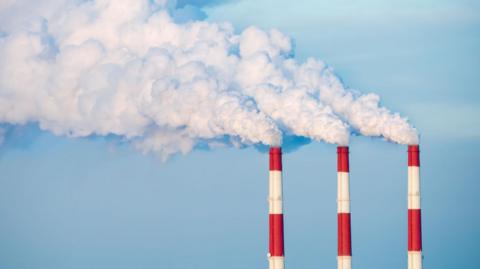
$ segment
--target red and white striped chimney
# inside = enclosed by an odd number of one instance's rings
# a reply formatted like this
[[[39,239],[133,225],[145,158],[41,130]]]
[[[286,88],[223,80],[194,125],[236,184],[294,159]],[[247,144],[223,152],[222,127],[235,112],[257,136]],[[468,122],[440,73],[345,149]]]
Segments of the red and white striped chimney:
[[[270,147],[270,153],[269,190],[269,252],[268,256],[269,264],[269,269],[284,269],[284,243],[283,220],[283,211],[282,188],[282,152],[280,147]]]
[[[338,258],[337,256],[338,269],[350,269],[352,260],[351,253],[351,234],[350,205],[349,182],[349,150],[348,146],[337,146],[337,167],[338,173],[337,177],[338,181],[337,199],[338,227]]]
[[[422,269],[422,247],[421,224],[420,188],[420,176],[419,172],[420,166],[420,153],[418,145],[409,145],[408,148],[408,269]]]

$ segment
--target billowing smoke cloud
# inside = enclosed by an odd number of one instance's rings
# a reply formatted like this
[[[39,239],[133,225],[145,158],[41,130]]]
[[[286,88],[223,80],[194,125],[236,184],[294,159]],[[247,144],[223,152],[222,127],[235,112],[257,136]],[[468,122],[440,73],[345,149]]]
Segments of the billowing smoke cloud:
[[[304,136],[314,140],[346,145],[352,132],[370,136],[380,136],[398,143],[418,143],[417,133],[404,118],[379,105],[379,97],[374,94],[364,95],[344,87],[331,70],[318,60],[310,59],[303,63],[295,62],[291,40],[278,30],[264,31],[251,26],[237,35],[231,25],[196,21],[179,23],[175,16],[176,1],[104,0],[89,1],[69,0],[51,0],[33,4],[20,1],[7,1],[0,5],[0,123],[16,124],[37,123],[43,129],[58,135],[77,137],[112,134],[123,137],[145,152],[155,152],[165,157],[178,152],[187,153],[200,144],[214,147],[222,144],[238,146],[257,144],[280,145],[284,136]]]

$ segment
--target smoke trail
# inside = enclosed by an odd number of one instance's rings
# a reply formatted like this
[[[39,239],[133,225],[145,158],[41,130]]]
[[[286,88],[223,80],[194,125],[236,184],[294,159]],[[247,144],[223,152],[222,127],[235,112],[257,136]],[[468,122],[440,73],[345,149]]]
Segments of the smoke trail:
[[[187,153],[201,143],[212,147],[222,144],[243,146],[261,143],[268,145],[279,145],[284,135],[304,136],[319,141],[348,145],[349,133],[354,131],[371,136],[382,136],[397,143],[414,143],[418,139],[416,132],[405,119],[380,106],[378,96],[373,94],[361,95],[344,87],[333,73],[320,62],[312,59],[300,64],[294,60],[291,40],[276,29],[266,32],[252,26],[237,35],[231,25],[195,21],[184,23],[175,23],[175,1],[51,0],[39,3],[5,2],[0,7],[0,123],[23,124],[32,122],[55,134],[77,137],[114,134],[133,142],[135,146],[145,152],[156,152],[165,157],[178,152]]]

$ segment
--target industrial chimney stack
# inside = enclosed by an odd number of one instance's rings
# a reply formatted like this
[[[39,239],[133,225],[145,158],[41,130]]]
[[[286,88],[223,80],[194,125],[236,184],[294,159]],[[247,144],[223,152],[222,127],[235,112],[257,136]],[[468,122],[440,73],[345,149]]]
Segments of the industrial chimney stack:
[[[284,238],[283,215],[282,184],[282,151],[280,147],[271,147],[269,154],[270,159],[269,190],[269,269],[284,269]],[[421,222],[420,189],[420,153],[418,145],[408,145],[408,269],[422,269],[422,245]],[[338,183],[337,195],[338,241],[338,269],[351,269],[352,265],[351,232],[350,196],[349,189],[349,146],[337,146],[337,168],[338,173],[337,177]]]
[[[346,146],[339,146],[337,149],[337,166],[338,174],[337,178],[338,182],[337,198],[338,228],[338,258],[337,256],[338,269],[351,269],[351,234],[350,205],[349,182],[349,148]]]
[[[271,147],[270,150],[269,192],[269,252],[268,256],[269,264],[269,269],[284,269],[284,243],[283,220],[282,182],[282,152],[280,147]]]
[[[420,166],[420,153],[418,145],[409,145],[408,148],[408,269],[422,269],[422,246],[421,223],[420,189],[420,176],[419,172]]]
[[[337,178],[338,182],[337,196],[338,228],[338,269],[348,269],[352,268],[352,249],[350,225],[350,188],[349,175],[348,152],[348,147],[339,147],[337,149],[337,166],[338,174]]]

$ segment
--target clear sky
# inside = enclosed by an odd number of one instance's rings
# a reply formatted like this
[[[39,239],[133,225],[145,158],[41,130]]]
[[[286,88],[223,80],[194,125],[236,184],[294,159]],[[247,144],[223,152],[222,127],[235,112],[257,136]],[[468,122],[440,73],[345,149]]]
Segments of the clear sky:
[[[237,149],[198,150],[186,156],[176,156],[164,164],[151,155],[144,155],[116,139],[99,137],[79,139],[59,137],[40,131],[34,124],[10,129],[0,150],[0,269],[47,269],[166,268],[170,269],[205,268],[266,268],[268,243],[267,204],[268,155],[253,148]],[[330,65],[348,86],[366,92],[377,92],[386,106],[407,116],[421,133],[423,243],[425,268],[475,268],[480,248],[480,167],[477,163],[480,138],[480,5],[475,1],[384,1],[298,1],[276,0],[186,1],[180,3],[200,5],[209,21],[230,21],[239,31],[249,25],[256,25],[265,29],[275,27],[295,39],[297,59],[320,58]],[[354,137],[350,143],[353,264],[354,268],[406,268],[407,196],[406,147],[371,138]],[[284,156],[285,247],[287,268],[336,268],[336,146],[312,143]]]

